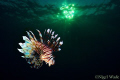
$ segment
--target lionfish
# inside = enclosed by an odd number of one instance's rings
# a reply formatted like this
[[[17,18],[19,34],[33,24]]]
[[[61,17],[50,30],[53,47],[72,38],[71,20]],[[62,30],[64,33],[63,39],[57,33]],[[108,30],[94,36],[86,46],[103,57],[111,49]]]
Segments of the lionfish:
[[[55,64],[54,56],[51,54],[56,51],[60,51],[61,50],[60,47],[63,43],[63,41],[60,41],[60,37],[57,38],[58,34],[54,35],[55,31],[51,31],[53,30],[51,29],[52,30],[48,29],[44,31],[44,35],[43,39],[42,36],[41,32],[37,29],[36,29],[38,32],[40,37],[40,41],[38,41],[32,31],[26,31],[29,37],[29,38],[25,36],[23,36],[23,41],[24,39],[25,43],[19,43],[19,44],[22,48],[23,49],[19,49],[17,50],[25,55],[20,57],[27,59],[25,60],[30,64],[31,64],[33,65],[29,67],[33,68],[37,68],[36,69],[40,68],[43,64],[43,61],[50,66]]]

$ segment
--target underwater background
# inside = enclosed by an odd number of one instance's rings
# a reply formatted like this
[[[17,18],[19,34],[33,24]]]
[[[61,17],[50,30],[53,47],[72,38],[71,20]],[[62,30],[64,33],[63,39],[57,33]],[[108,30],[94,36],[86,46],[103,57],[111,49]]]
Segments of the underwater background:
[[[3,80],[13,79],[18,80],[46,80],[50,79],[61,80],[93,80],[95,79],[95,75],[116,75],[120,76],[120,0],[0,0],[0,35],[1,33],[0,41],[1,49],[0,47],[1,52],[0,53],[1,58],[0,74],[1,72],[0,79]],[[20,42],[24,42],[21,37],[27,35],[26,31],[27,31],[31,30],[35,35],[37,39],[39,39],[39,35],[36,29],[39,29],[41,32],[43,36],[44,34],[44,30],[49,28],[51,29],[62,38],[60,39],[63,40],[63,44],[61,47],[61,51],[58,52],[54,52],[53,55],[55,55],[55,65],[54,65],[50,67],[44,63],[42,67],[39,69],[32,69],[25,59],[21,58],[22,54],[16,49],[21,47],[17,44]],[[73,18],[66,18],[61,9],[60,11],[60,7],[64,5],[68,5],[70,4],[74,4],[74,9],[75,7]]]

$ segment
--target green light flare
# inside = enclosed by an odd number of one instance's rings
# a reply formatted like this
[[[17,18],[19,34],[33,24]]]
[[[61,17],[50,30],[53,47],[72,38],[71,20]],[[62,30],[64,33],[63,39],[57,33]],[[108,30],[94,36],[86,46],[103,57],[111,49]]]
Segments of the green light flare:
[[[65,18],[72,19],[74,15],[74,9],[75,11],[74,4],[68,4],[70,5],[65,5],[61,7],[60,8],[61,11],[63,11],[63,14]]]
[[[65,11],[62,13],[66,14],[69,12]]]
[[[63,10],[62,6],[60,9],[61,10]]]
[[[74,6],[74,4],[71,5]]]
[[[72,16],[73,18],[73,15]]]
[[[69,6],[65,7],[68,8],[68,7]]]
[[[68,18],[68,15],[66,15],[66,18]]]

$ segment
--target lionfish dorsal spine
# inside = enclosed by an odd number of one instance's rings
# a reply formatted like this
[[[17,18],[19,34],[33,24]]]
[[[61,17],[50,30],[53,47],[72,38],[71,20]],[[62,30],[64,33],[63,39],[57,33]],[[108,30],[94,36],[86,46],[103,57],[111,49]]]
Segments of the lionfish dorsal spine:
[[[50,33],[50,29],[49,30],[48,28],[47,33]]]
[[[39,33],[40,38],[41,42],[42,44],[43,42],[43,40],[41,32],[37,29],[36,29]]]
[[[30,39],[32,39],[32,37],[28,31],[26,31]]]
[[[60,37],[58,37],[56,41],[58,42],[60,39]]]
[[[35,36],[32,31],[28,31],[33,35],[35,41],[37,41],[36,37]]]

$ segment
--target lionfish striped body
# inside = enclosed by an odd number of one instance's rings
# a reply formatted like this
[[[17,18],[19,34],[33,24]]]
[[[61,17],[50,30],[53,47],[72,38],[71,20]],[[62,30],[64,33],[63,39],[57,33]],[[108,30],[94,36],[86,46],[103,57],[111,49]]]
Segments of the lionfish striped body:
[[[63,43],[63,41],[59,41],[60,39],[60,38],[59,36],[56,40],[56,38],[58,35],[57,33],[54,37],[54,31],[52,32],[53,31],[49,29],[46,31],[45,29],[44,36],[45,36],[43,40],[42,35],[40,31],[38,30],[37,30],[39,33],[40,38],[40,42],[37,40],[35,36],[32,32],[32,31],[27,32],[27,33],[29,37],[28,39],[26,36],[23,36],[23,40],[25,40],[25,43],[19,43],[19,44],[22,48],[23,49],[19,49],[17,50],[24,54],[24,56],[21,56],[26,59],[29,64],[33,64],[35,65],[30,67],[34,68],[33,67],[38,69],[40,67],[43,65],[43,61],[50,66],[55,64],[55,62],[54,58],[52,54],[54,51],[58,51],[62,50],[59,48]]]

